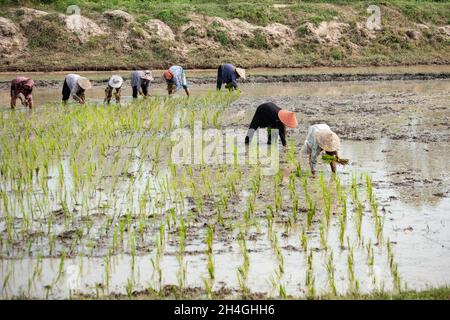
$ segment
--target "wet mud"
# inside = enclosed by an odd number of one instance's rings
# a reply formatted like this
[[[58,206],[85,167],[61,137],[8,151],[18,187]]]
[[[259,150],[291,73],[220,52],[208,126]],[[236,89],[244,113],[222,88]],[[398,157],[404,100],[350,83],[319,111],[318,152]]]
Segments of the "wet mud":
[[[276,187],[273,176],[263,176],[253,204],[253,212],[247,226],[243,223],[253,192],[254,167],[226,168],[215,165],[192,167],[198,194],[186,188],[182,209],[163,191],[166,178],[177,180],[190,169],[179,167],[176,175],[170,174],[163,160],[156,166],[148,160],[141,171],[136,168],[119,175],[106,174],[90,195],[91,207],[88,215],[82,214],[80,203],[69,203],[70,215],[57,198],[49,200],[50,213],[34,219],[34,231],[16,239],[16,243],[4,244],[8,237],[6,223],[13,224],[18,234],[24,221],[18,214],[13,222],[0,219],[2,246],[0,278],[7,286],[1,290],[2,297],[101,298],[121,299],[126,297],[143,298],[280,298],[280,283],[290,299],[311,295],[308,269],[314,270],[316,295],[330,293],[329,273],[326,264],[332,251],[334,256],[336,292],[341,293],[352,292],[356,283],[360,292],[395,289],[397,271],[408,288],[417,290],[450,283],[450,178],[447,158],[450,151],[450,80],[410,81],[303,84],[246,84],[242,86],[242,94],[221,116],[221,127],[240,129],[246,128],[258,104],[269,101],[297,113],[300,127],[288,132],[288,139],[304,172],[298,176],[286,150],[280,154],[280,169],[285,173],[279,182],[282,205],[270,221]],[[327,164],[318,164],[324,178],[309,178],[307,160],[298,152],[303,144],[308,125],[326,122],[342,139],[340,154],[350,160],[350,165],[338,168],[338,185]],[[230,176],[237,175],[234,193],[227,200],[227,209],[222,212],[223,224],[216,221],[221,196],[217,191],[222,182],[216,177],[223,169]],[[207,228],[212,222],[214,226],[213,254],[216,271],[211,293],[205,289],[204,279],[208,277],[208,249],[205,241]],[[348,219],[344,242],[339,240],[342,205],[337,201],[340,185],[348,190]],[[185,214],[187,225],[184,254],[187,271],[180,287],[180,235],[179,214]],[[127,207],[137,206],[148,177],[152,187],[144,216],[127,215]],[[325,205],[322,201],[323,184],[329,191],[333,201],[327,234],[322,233]],[[248,260],[247,293],[241,286],[239,271],[245,261],[242,251],[242,231],[245,235]],[[308,228],[308,199],[302,187],[305,180],[317,207],[317,212]],[[350,199],[352,187],[358,190],[362,205],[361,238],[358,234],[358,202]],[[126,221],[123,226],[123,237],[111,255],[115,224]],[[373,202],[382,220],[383,237],[381,241],[375,234],[376,222],[373,211]],[[161,223],[166,225],[163,252],[158,256],[158,239]],[[294,179],[299,199],[297,211],[291,198],[290,179]],[[376,201],[369,201],[365,175],[370,175]],[[57,168],[53,168],[49,179],[50,189],[58,189]],[[67,160],[63,169],[67,177],[67,191],[72,189]],[[211,194],[202,194],[207,188],[208,176],[215,187]],[[115,179],[120,179],[119,188],[112,193],[108,190]],[[160,264],[162,277],[158,278],[155,266],[157,258]],[[51,219],[53,238],[45,231]],[[303,230],[308,242],[307,250],[302,243]],[[370,262],[370,248],[374,248],[372,266]],[[283,262],[283,271],[280,277],[280,258]],[[140,156],[133,154],[132,159],[137,162]]]

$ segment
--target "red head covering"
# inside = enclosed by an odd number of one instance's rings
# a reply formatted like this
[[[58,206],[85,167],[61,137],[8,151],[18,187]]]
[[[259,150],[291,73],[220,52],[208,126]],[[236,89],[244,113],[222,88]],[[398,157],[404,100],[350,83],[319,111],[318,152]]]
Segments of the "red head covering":
[[[173,74],[170,70],[166,70],[165,72],[164,70],[163,77],[167,80],[171,80],[173,78]]]
[[[34,85],[34,81],[32,79],[28,79],[23,82],[22,83],[23,86],[32,89]]]

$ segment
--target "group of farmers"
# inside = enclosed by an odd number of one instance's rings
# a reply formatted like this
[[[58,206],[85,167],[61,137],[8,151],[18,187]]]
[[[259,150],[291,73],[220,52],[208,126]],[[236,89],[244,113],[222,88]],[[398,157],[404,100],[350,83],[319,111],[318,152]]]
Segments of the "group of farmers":
[[[283,146],[286,146],[286,128],[296,128],[298,124],[296,116],[294,112],[282,109],[271,102],[258,106],[249,127],[245,140],[246,145],[250,143],[255,131],[259,128],[267,128],[268,132],[267,144],[271,144],[271,129],[277,129]],[[338,153],[340,138],[325,124],[317,124],[310,126],[301,152],[308,156],[312,174],[315,175],[316,171],[317,158],[323,151],[332,158],[330,165],[332,172],[336,173],[336,164],[339,160]],[[62,90],[62,101],[64,105],[71,98],[81,104],[85,103],[85,92],[92,87],[91,82],[85,77],[75,74],[68,74],[65,78]],[[16,101],[18,98],[25,107],[33,108],[32,92],[34,84],[33,80],[25,77],[18,77],[11,82],[11,108],[15,108]],[[229,90],[236,90],[238,86],[237,79],[246,79],[245,69],[239,68],[227,63],[218,67],[216,87],[220,91],[223,85]],[[181,66],[174,65],[163,72],[163,77],[167,85],[168,94],[171,95],[183,88],[187,96],[190,96],[185,71]],[[132,97],[138,99],[138,95],[149,96],[150,83],[154,80],[151,70],[140,70],[131,72]],[[112,75],[109,80],[105,92],[104,102],[109,104],[113,96],[116,102],[120,104],[123,82],[123,78],[117,75]]]

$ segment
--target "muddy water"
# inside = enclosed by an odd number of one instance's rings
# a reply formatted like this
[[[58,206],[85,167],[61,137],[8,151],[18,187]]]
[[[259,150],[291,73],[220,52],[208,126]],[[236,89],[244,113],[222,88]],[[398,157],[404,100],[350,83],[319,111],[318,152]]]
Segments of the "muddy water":
[[[336,95],[355,94],[405,92],[423,95],[439,93],[446,90],[450,87],[450,80],[430,80],[426,81],[400,81],[358,82],[339,82],[301,83],[279,84],[275,83],[263,84],[241,84],[242,95],[250,97],[259,96],[326,96],[331,97]],[[40,88],[35,90],[34,95],[35,104],[37,108],[41,107],[45,104],[50,103],[59,102],[61,98],[61,93],[59,88]],[[96,86],[91,89],[87,95],[87,102],[102,103],[104,96],[104,88],[101,86]],[[191,88],[191,95],[198,96],[214,90],[215,83],[210,85],[193,85]],[[0,110],[9,108],[10,100],[10,94],[8,90],[0,90]],[[150,89],[151,96],[166,96],[167,92],[162,84],[153,84]],[[123,101],[132,101],[131,88],[126,86],[123,91]],[[24,109],[17,100],[17,109],[23,110]],[[176,95],[181,96],[185,95],[184,91],[180,90]]]
[[[383,66],[361,67],[322,67],[300,68],[255,68],[247,70],[249,76],[256,75],[274,75],[297,74],[331,74],[335,73],[354,74],[358,73],[363,74],[379,74],[402,73],[433,73],[450,72],[450,65],[418,65],[416,66]],[[28,76],[38,80],[55,80],[64,78],[68,71],[63,71],[59,72],[0,72],[0,81],[8,81],[19,75]],[[124,77],[129,77],[131,71],[119,70],[114,71],[73,71],[91,79],[107,79],[113,74],[118,74]],[[187,74],[195,77],[208,76],[216,76],[217,69],[189,69]],[[162,75],[163,70],[153,70],[154,75]]]
[[[350,181],[351,173],[365,172],[372,175],[380,209],[387,210],[383,236],[390,240],[402,279],[410,288],[423,289],[429,286],[446,285],[450,283],[450,200],[448,196],[449,184],[441,172],[447,172],[445,158],[450,149],[447,144],[428,145],[420,143],[406,143],[399,146],[395,141],[380,140],[369,142],[343,141],[341,153],[355,161],[339,173],[344,184]],[[93,295],[99,290],[97,284],[105,283],[105,259],[101,257],[66,258],[63,274],[58,278],[60,258],[44,258],[41,263],[42,273],[30,288],[28,282],[36,268],[37,259],[2,259],[1,279],[6,276],[7,270],[14,270],[7,289],[2,296],[23,294],[39,297],[68,298],[70,288],[75,292]],[[263,226],[261,235],[254,229],[255,240],[248,243],[250,264],[248,284],[251,292],[276,293],[270,281],[278,265]],[[133,279],[135,283],[134,290],[144,290],[154,283],[151,260],[156,253],[152,250],[147,254],[138,255],[135,259],[135,272],[130,271],[131,257],[127,255],[112,256],[110,287],[99,293],[125,293],[128,280]],[[286,237],[280,237],[280,244],[284,257],[285,272],[283,280],[288,295],[301,296],[305,295],[305,254],[301,248],[298,229]],[[386,248],[375,247],[374,272],[377,280],[374,284],[366,263],[365,249],[354,248],[355,274],[362,292],[383,288],[387,290],[392,289],[392,280],[387,268]],[[237,242],[227,243],[218,242],[214,244],[216,271],[216,290],[222,286],[234,290],[239,289],[236,270],[243,263]],[[191,241],[186,248],[186,260],[188,268],[186,286],[191,288],[202,287],[202,277],[207,277],[206,262],[203,252],[207,247],[200,241]],[[332,217],[328,240],[334,253],[336,285],[338,292],[344,293],[348,290],[347,267],[347,251],[338,248],[338,220]],[[318,232],[312,231],[309,244],[314,251],[314,266],[317,293],[328,292],[327,274],[324,264],[326,253],[320,247]],[[176,285],[178,265],[176,254],[177,246],[168,245],[161,263],[163,271],[163,283]],[[365,217],[362,229],[363,234],[370,234],[374,231],[369,217]],[[400,176],[405,169],[411,171],[415,182],[411,184],[408,179]],[[280,224],[274,228],[281,235],[285,228]],[[348,235],[352,241],[356,235],[349,231]],[[435,196],[441,193],[447,193],[447,197]],[[54,284],[48,292],[45,287]],[[330,179],[326,170],[325,178]],[[320,169],[326,169],[324,165],[320,165]],[[426,147],[427,153],[421,152]]]
[[[379,210],[384,216],[384,239],[390,243],[402,281],[411,289],[450,285],[450,178],[447,159],[449,153],[450,81],[443,80],[428,81],[399,81],[377,82],[272,84],[242,86],[242,97],[234,105],[225,121],[227,125],[245,127],[252,115],[255,105],[271,99],[282,106],[299,112],[301,128],[290,134],[298,149],[302,144],[308,123],[328,122],[342,137],[341,156],[352,160],[350,165],[338,170],[343,185],[351,185],[352,174],[368,173],[372,177]],[[136,291],[157,286],[151,260],[155,258],[155,250],[150,238],[146,247],[139,251],[135,259],[135,269],[131,271],[132,259],[129,254],[112,256],[109,288],[106,289],[105,254],[101,242],[93,257],[66,257],[62,274],[58,276],[61,265],[61,258],[45,257],[41,260],[21,254],[13,257],[1,257],[0,280],[9,279],[7,287],[1,289],[1,298],[16,296],[67,298],[71,293],[92,295],[113,293],[126,294],[126,285],[132,280]],[[393,279],[389,270],[386,246],[376,243],[369,207],[365,209],[362,227],[366,243],[354,245],[354,271],[361,292],[369,292],[376,289],[391,290]],[[338,241],[339,225],[337,216],[332,216],[328,236],[328,252],[321,248],[319,226],[313,227],[309,234],[309,246],[312,252],[316,289],[318,294],[329,292],[325,263],[330,250],[334,255],[336,290],[343,294],[349,289],[348,266],[349,247],[341,248]],[[271,282],[279,264],[267,235],[268,225],[262,220],[259,227],[250,229],[248,287],[252,293],[262,293],[269,296],[277,296],[278,292]],[[286,287],[286,294],[301,298],[306,292],[307,255],[301,247],[299,236],[301,229],[297,226],[286,235],[283,220],[274,225],[284,259],[284,274],[281,281]],[[243,261],[235,232],[228,241],[223,239],[214,243],[214,257],[216,268],[214,291],[224,287],[232,290],[226,297],[237,297],[239,288],[237,270]],[[186,244],[187,273],[185,286],[189,288],[204,287],[202,278],[207,278],[204,229],[199,228]],[[179,265],[177,258],[178,243],[169,237],[161,263],[162,269],[163,285],[176,285]],[[355,222],[353,208],[349,205],[348,242],[358,243],[354,230]],[[368,238],[374,246],[374,262],[373,273],[368,266],[366,248]],[[245,203],[249,192],[248,187],[243,189],[238,205],[238,214]],[[267,196],[256,203],[256,211],[263,212],[268,202]],[[194,95],[207,92],[211,86],[193,86]],[[93,88],[91,99],[102,99],[102,88]],[[320,163],[319,170],[324,171],[326,181],[332,184],[328,168]],[[53,95],[50,101],[59,99],[59,90],[48,89]],[[261,193],[270,195],[271,185],[267,184]],[[288,192],[285,188],[284,201],[290,207]],[[300,224],[304,224],[306,212],[301,212]],[[163,88],[155,88],[155,94],[164,94]],[[302,158],[302,167],[307,167],[307,160]],[[282,169],[291,169],[282,161]],[[125,206],[128,199],[120,199]]]

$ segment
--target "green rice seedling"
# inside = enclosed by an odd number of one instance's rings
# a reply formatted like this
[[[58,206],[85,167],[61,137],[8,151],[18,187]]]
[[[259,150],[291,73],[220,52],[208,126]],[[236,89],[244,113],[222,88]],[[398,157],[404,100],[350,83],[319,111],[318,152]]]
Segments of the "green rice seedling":
[[[290,176],[289,174],[289,182],[288,186],[290,193],[290,198],[292,199],[297,194],[296,187],[296,180],[295,175],[291,174]]]
[[[186,228],[183,217],[180,220],[180,224],[178,232],[179,238],[179,252],[177,256],[177,259],[179,263],[179,267],[177,275],[178,284],[180,291],[181,295],[183,292],[186,279],[186,275],[187,263],[185,265],[184,260],[185,241],[186,237]]]
[[[342,165],[347,165],[349,163],[349,159],[347,159],[337,158],[336,156],[324,155],[322,157],[323,162],[327,164],[329,164],[333,161],[334,161]]]
[[[274,211],[271,205],[268,205],[267,208],[267,212],[266,216],[268,228],[268,230],[269,238],[272,233],[273,224],[274,216]]]
[[[159,241],[158,243],[161,248],[164,248],[165,244],[165,228],[163,223],[160,224],[159,233]]]
[[[322,249],[326,251],[328,247],[327,245],[328,229],[326,226],[326,221],[323,220],[325,219],[321,219],[321,223],[319,227],[320,233],[320,240],[322,248]]]
[[[64,250],[64,248],[61,253],[61,256],[59,265],[57,279],[56,277],[55,284],[59,280],[64,271],[65,258],[66,254]]]
[[[313,254],[311,251],[308,256],[307,261],[308,266],[307,267],[305,285],[307,289],[307,297],[310,299],[315,297],[315,292],[316,294],[315,287],[315,278],[313,268]]]
[[[337,296],[337,292],[335,282],[335,270],[333,258],[333,253],[331,250],[330,253],[328,256],[326,264],[326,268],[328,276],[328,283],[331,293],[333,296]]]
[[[237,272],[238,281],[241,292],[244,298],[246,298],[247,297],[249,293],[249,289],[247,283],[248,279],[249,263],[249,259],[247,246],[245,236],[243,232],[241,231],[238,238],[239,240],[239,244],[241,253],[243,257],[243,263],[242,265],[238,267]]]
[[[305,252],[307,252],[308,246],[308,237],[306,233],[305,228],[303,228],[301,233],[300,236],[300,240],[301,246]]]
[[[274,182],[274,207],[276,212],[279,212],[282,208],[282,195],[280,185],[281,185],[282,177],[280,174],[281,171],[280,171],[275,175]]]
[[[320,176],[320,183],[322,192],[322,196],[324,205],[324,208],[326,220],[326,224],[327,228],[329,226],[331,211],[331,197],[330,193],[327,189],[325,182],[323,173],[321,173]]]
[[[133,295],[134,289],[134,284],[135,286],[134,279],[130,278],[128,278],[126,283],[125,288],[127,295],[128,298],[131,299]]]
[[[370,275],[372,280],[372,284],[375,285],[377,280],[374,271],[374,250],[372,244],[372,243],[369,239],[369,243],[366,246],[367,258],[366,260],[369,272],[369,276]]]
[[[355,203],[358,202],[359,197],[358,194],[358,187],[356,175],[352,175],[352,179],[351,192],[352,198]]]
[[[314,200],[311,198],[309,198],[308,201],[309,209],[308,207],[307,218],[307,226],[310,227],[312,223],[313,219],[315,215],[315,209],[316,211]]]
[[[401,281],[398,270],[398,264],[395,262],[394,257],[390,243],[389,237],[386,241],[386,245],[388,262],[393,280],[393,284],[395,291],[400,292],[401,290]]]
[[[203,277],[202,279],[205,289],[206,295],[208,299],[212,299],[213,297],[212,283],[211,282],[209,278],[207,278]]]
[[[287,296],[285,286],[281,284],[279,286],[279,294],[280,298],[285,299],[286,299]]]
[[[210,224],[209,226],[208,224],[206,240],[207,244],[207,252],[208,254],[212,254],[213,252],[213,246],[214,230],[214,226]]]
[[[49,255],[52,255],[54,247],[55,241],[55,235],[51,234],[50,236],[49,234]]]
[[[131,260],[131,270],[134,274],[135,266],[135,242],[136,242],[135,238],[135,234],[133,228],[130,233],[129,240],[130,244]]]
[[[346,223],[346,219],[344,215],[340,215],[339,218],[339,238],[340,248],[343,249],[344,249],[344,242]]]
[[[360,240],[362,240],[361,234],[361,230],[363,217],[363,207],[361,203],[361,202],[358,201],[356,204],[356,227],[357,235]]]
[[[352,247],[349,242],[348,247],[349,245],[349,252],[347,258],[347,268],[349,280],[349,290],[350,294],[352,294],[357,295],[359,291],[359,284],[357,279],[356,281],[354,266],[354,260],[353,247]]]
[[[292,211],[292,215],[294,223],[296,223],[298,218],[298,214],[299,206],[298,208],[299,202],[298,196],[299,195],[295,194],[293,199],[292,200],[293,206]]]
[[[213,115],[212,122],[213,126],[218,129],[220,128],[219,119],[219,118],[221,114],[221,110],[217,110]]]
[[[296,158],[295,154],[296,148],[294,141],[290,140],[288,142],[288,150],[287,157],[290,164],[295,165],[297,164]]]
[[[3,296],[7,297],[7,290],[9,281],[10,281],[13,270],[9,270],[3,280],[2,287],[2,292]]]

